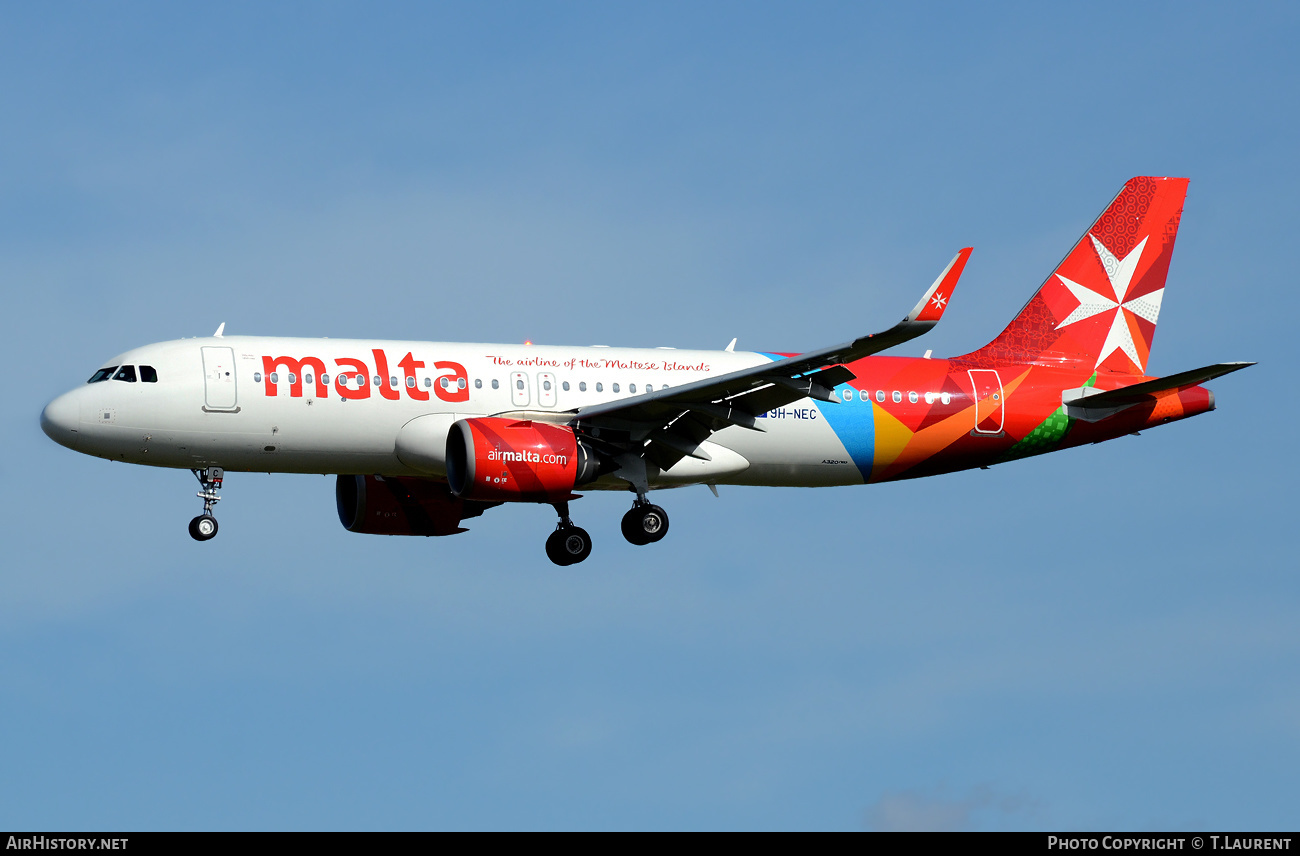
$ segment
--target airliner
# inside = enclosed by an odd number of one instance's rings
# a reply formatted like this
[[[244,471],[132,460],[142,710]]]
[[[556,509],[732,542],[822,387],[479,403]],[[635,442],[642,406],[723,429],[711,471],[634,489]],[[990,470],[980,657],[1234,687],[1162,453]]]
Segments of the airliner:
[[[192,470],[204,509],[188,526],[193,539],[204,542],[218,534],[214,511],[226,472],[333,473],[339,520],[352,533],[442,536],[468,531],[460,524],[506,502],[550,504],[559,518],[544,551],[558,566],[582,562],[592,552],[592,537],[571,520],[569,504],[587,490],[618,490],[636,497],[621,523],[622,535],[635,546],[659,542],[669,530],[669,515],[649,498],[650,491],[692,485],[826,486],[874,483],[980,468],[1126,435],[1214,410],[1214,395],[1201,384],[1254,363],[1221,363],[1157,378],[1145,375],[1188,182],[1183,178],[1139,177],[1130,179],[1003,332],[979,350],[946,359],[881,355],[933,328],[946,310],[972,250],[959,251],[902,321],[885,331],[801,354],[724,351],[257,337],[216,334],[137,347],[105,362],[84,384],[52,400],[41,413],[41,427],[57,444],[112,461]]]

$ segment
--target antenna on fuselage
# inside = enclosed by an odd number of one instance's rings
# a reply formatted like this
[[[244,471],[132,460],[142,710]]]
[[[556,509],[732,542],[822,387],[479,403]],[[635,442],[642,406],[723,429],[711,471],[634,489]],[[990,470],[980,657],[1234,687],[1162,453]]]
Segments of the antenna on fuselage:
[[[223,337],[225,322],[222,322],[217,329],[212,337],[219,338]]]

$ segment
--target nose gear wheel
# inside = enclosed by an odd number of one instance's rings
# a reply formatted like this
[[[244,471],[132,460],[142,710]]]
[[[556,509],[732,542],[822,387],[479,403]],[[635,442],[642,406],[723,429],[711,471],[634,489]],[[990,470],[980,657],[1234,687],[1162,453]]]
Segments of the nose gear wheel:
[[[212,539],[217,534],[218,528],[217,520],[209,514],[203,514],[192,519],[189,524],[189,534],[197,541],[206,541]]]

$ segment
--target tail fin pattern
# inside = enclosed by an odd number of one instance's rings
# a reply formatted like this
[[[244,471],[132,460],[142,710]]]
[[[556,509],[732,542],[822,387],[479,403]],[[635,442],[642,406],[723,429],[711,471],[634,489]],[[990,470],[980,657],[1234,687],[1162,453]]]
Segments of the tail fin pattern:
[[[1035,364],[1072,367],[1144,375],[1150,352],[1188,182],[1182,178],[1138,177],[1131,179],[1012,322],[992,343],[959,359],[977,365]]]

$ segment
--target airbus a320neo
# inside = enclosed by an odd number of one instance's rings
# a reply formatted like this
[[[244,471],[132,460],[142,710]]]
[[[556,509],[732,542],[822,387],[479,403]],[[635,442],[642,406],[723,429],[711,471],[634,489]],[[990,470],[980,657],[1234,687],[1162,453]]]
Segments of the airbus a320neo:
[[[171,341],[132,349],[104,363],[85,384],[52,400],[40,416],[43,429],[56,442],[86,454],[123,462],[192,470],[200,481],[204,512],[190,521],[190,535],[203,542],[218,533],[213,510],[226,471],[336,473],[337,512],[348,531],[373,534],[439,536],[465,532],[461,523],[505,502],[549,503],[559,515],[545,553],[560,566],[584,561],[593,549],[590,536],[570,519],[569,503],[583,490],[625,490],[636,497],[622,522],[622,536],[637,546],[658,542],[670,529],[667,512],[648,498],[652,490],[688,485],[832,486],[932,476],[1115,438],[1213,410],[1214,395],[1200,384],[1251,363],[1222,363],[1158,378],[1145,375],[1188,183],[1180,178],[1136,177],[1125,186],[1003,332],[978,351],[944,359],[879,355],[933,328],[946,310],[971,250],[960,251],[901,322],[886,331],[800,354],[453,343],[225,336]]]

